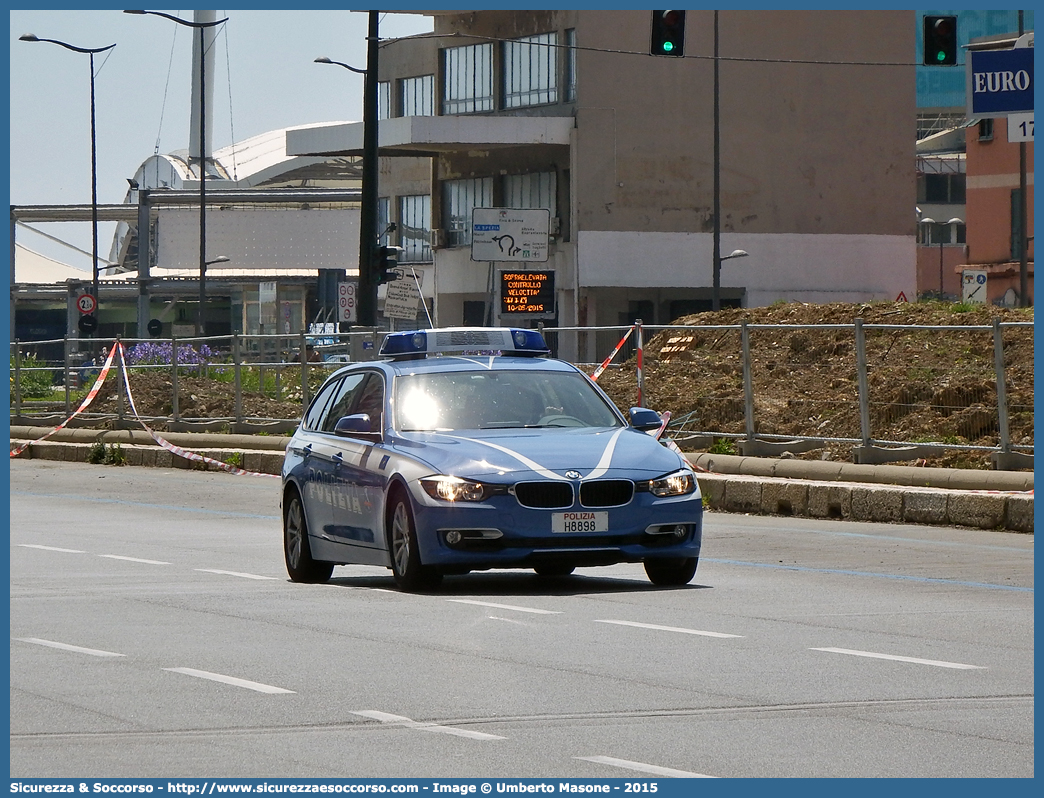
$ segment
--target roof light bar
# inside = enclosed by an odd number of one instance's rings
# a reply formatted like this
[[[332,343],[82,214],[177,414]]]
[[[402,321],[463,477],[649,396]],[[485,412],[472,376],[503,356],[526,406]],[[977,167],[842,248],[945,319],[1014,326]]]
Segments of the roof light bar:
[[[437,354],[499,354],[521,356],[536,356],[549,354],[549,350],[541,333],[534,330],[510,328],[474,328],[458,327],[391,333],[385,337],[380,350],[380,356],[393,358],[416,357]]]

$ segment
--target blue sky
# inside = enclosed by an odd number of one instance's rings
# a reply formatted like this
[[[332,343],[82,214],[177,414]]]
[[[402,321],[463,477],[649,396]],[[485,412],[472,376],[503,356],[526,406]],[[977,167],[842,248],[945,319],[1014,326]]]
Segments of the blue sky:
[[[129,178],[154,151],[168,152],[188,147],[191,80],[191,30],[156,16],[128,16],[119,10],[10,11],[10,200],[12,204],[88,204],[91,198],[89,57],[52,44],[17,41],[24,32],[90,49],[117,43],[111,54],[96,55],[96,112],[99,203],[123,202]],[[363,78],[344,69],[312,63],[318,55],[365,67],[366,11],[229,11],[217,12],[230,20],[218,31],[212,150],[276,128],[324,121],[361,119]],[[90,257],[19,228],[16,240],[35,250],[85,270],[90,268]],[[389,14],[381,16],[381,37],[404,36],[431,30],[431,18],[419,15]],[[84,250],[91,250],[90,223],[53,223],[36,226]],[[100,255],[107,256],[114,225],[99,224]],[[163,11],[191,20],[192,11]]]

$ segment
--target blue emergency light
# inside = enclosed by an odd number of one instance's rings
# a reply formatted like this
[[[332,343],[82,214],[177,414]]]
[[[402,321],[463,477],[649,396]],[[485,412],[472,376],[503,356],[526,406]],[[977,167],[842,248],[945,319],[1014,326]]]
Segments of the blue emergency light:
[[[379,356],[393,358],[420,357],[439,354],[461,354],[484,355],[497,354],[534,357],[548,354],[549,350],[541,333],[534,330],[510,328],[461,328],[444,328],[391,333],[385,337],[380,350]]]

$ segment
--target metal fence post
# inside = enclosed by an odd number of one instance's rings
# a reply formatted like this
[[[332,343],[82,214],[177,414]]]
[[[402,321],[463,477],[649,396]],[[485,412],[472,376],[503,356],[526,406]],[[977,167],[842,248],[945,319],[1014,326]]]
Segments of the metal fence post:
[[[634,323],[636,330],[637,364],[637,389],[638,393],[637,400],[637,404],[640,408],[644,406],[644,386],[643,363],[643,350],[642,319],[636,319]]]
[[[64,365],[64,385],[65,415],[68,419],[71,415],[71,406],[70,385],[71,375],[70,352],[70,344],[68,334],[63,339]]]
[[[302,329],[299,335],[299,347],[298,351],[301,368],[301,384],[302,406],[307,408],[308,398],[308,377],[309,367],[305,333]]]
[[[234,413],[236,423],[242,423],[243,419],[242,414],[241,348],[241,341],[240,336],[237,332],[233,337],[234,384]]]
[[[866,349],[865,333],[862,318],[855,318],[855,339],[858,392],[862,444],[865,448],[870,446],[871,436],[869,406]]]
[[[122,423],[124,416],[124,411],[126,384],[126,364],[124,359],[121,355],[118,360],[116,376],[117,378],[117,420]],[[113,350],[119,353],[120,339],[118,336],[112,346]]]
[[[742,319],[741,328],[742,372],[743,377],[746,435],[747,441],[753,441],[755,437],[754,400],[752,377],[752,366],[750,354],[748,322]]]
[[[20,417],[21,413],[21,352],[19,340],[15,338],[14,377],[15,375],[14,386],[15,415]]]
[[[172,418],[174,422],[180,421],[179,408],[178,373],[178,350],[176,341],[176,337],[172,332],[171,339],[171,345],[172,355],[171,359],[172,367],[171,380],[173,393],[172,400]]]
[[[996,378],[996,385],[998,412],[998,421],[1001,452],[1005,454],[1009,453],[1011,448],[1008,411],[1006,396],[1006,386],[1003,344],[1003,334],[1000,319],[996,317],[993,320],[994,363]]]

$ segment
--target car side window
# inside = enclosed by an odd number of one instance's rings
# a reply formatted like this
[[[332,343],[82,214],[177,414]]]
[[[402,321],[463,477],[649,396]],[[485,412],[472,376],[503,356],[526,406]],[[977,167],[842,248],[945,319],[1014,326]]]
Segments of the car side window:
[[[349,415],[367,376],[365,372],[346,375],[333,399],[328,411],[324,415],[319,429],[324,432],[333,433],[336,423],[341,417]]]
[[[380,431],[383,427],[384,396],[385,396],[383,376],[376,373],[371,373],[359,397],[358,403],[353,410],[354,414],[365,413],[370,416],[370,431]]]
[[[324,411],[329,405],[333,396],[340,387],[344,380],[333,380],[322,388],[311,403],[303,418],[302,427],[307,430],[315,430],[319,429],[320,420],[323,418]]]

